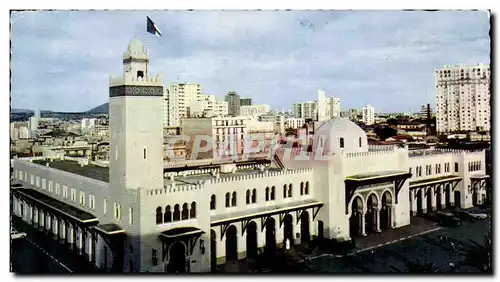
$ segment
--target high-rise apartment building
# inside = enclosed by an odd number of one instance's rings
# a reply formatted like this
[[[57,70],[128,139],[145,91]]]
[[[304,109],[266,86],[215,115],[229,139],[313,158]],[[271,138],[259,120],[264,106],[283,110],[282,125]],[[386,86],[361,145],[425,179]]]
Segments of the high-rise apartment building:
[[[330,119],[336,117],[340,117],[340,98],[326,96],[326,92],[322,90],[318,90],[318,103],[317,107],[318,117],[318,121],[322,121]]]
[[[374,124],[375,120],[375,112],[374,107],[370,106],[371,105],[367,105],[363,107],[362,114],[362,120],[366,125],[370,125]]]
[[[228,102],[228,114],[231,116],[239,116],[240,114],[240,109],[241,105],[240,101],[240,97],[236,92],[232,91],[229,91],[225,96],[225,101]]]
[[[241,98],[240,101],[240,106],[251,106],[252,104],[252,99],[250,98]]]
[[[251,117],[257,117],[263,114],[269,113],[271,109],[269,105],[265,104],[258,104],[260,105],[241,106],[240,109],[240,116]]]
[[[198,96],[201,95],[201,85],[199,84],[190,83],[184,82],[186,83],[179,83],[171,84],[168,88],[164,93],[163,105],[164,121],[164,126],[179,126],[180,118],[190,116],[191,109],[190,107],[192,102],[196,102],[198,100]]]
[[[216,99],[215,95],[210,95],[202,94],[198,96],[197,101],[191,103],[191,110],[190,117],[209,117],[228,116],[228,104],[226,101],[218,100]]]
[[[439,133],[462,131],[490,131],[490,125],[491,113],[490,96],[491,92],[490,87],[490,66],[485,64],[480,64],[473,66],[446,66],[435,71],[436,99],[437,104],[436,109],[436,128]]]
[[[303,102],[295,103],[293,106],[293,113],[295,117],[300,118],[316,120],[318,112],[317,111],[317,102],[315,101],[305,101],[307,102]]]

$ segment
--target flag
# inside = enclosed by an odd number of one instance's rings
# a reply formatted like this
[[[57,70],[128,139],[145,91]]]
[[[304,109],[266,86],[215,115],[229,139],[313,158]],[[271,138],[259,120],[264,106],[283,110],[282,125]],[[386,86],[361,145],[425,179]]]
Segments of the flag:
[[[151,33],[151,34],[160,36],[161,37],[162,35],[160,31],[156,26],[152,20],[148,17],[147,18],[147,32]]]

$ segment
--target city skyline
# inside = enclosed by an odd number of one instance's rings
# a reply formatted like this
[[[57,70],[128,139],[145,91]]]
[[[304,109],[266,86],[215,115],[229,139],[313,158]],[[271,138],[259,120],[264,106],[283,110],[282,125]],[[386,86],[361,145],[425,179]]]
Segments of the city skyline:
[[[293,102],[315,100],[317,89],[324,89],[329,96],[340,97],[343,109],[359,108],[367,104],[386,112],[406,112],[428,103],[435,107],[434,70],[445,65],[490,63],[489,15],[485,12],[477,11],[404,12],[400,11],[279,11],[131,11],[39,12],[11,13],[12,108],[41,109],[63,111],[85,111],[108,101],[108,85],[109,75],[121,73],[119,65],[124,44],[135,36],[144,42],[150,52],[152,73],[162,73],[165,87],[179,80],[201,84],[203,93],[215,95],[221,99],[230,89],[253,100],[255,104],[268,104],[274,108],[291,108]],[[164,37],[158,38],[147,34],[145,30],[145,16],[150,16],[162,31]]]

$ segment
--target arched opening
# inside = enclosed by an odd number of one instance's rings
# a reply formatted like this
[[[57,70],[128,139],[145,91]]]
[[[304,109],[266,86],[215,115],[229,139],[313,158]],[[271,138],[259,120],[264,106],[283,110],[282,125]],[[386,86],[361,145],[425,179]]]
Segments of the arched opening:
[[[432,202],[432,188],[427,188],[425,193],[426,195],[426,199],[427,213],[431,212],[433,211]]]
[[[254,221],[250,221],[247,226],[246,233],[246,241],[247,257],[251,258],[255,258],[256,257],[258,253],[257,236],[257,225]]]
[[[210,245],[211,255],[211,270],[214,274],[216,272],[217,262],[217,256],[216,252],[217,248],[216,232],[212,229],[211,229],[210,233],[211,247]]]
[[[422,196],[423,190],[421,189],[417,190],[415,191],[417,191],[416,193],[417,211],[417,215],[423,215],[423,200]]]
[[[340,148],[344,148],[344,138],[341,137],[340,140]]]
[[[215,195],[211,195],[210,204],[210,210],[215,210],[216,208],[216,197]]]
[[[269,256],[273,256],[276,249],[275,225],[275,220],[273,217],[269,217],[266,222],[265,224],[266,234],[266,243],[265,250],[268,255]]]
[[[193,202],[191,204],[190,214],[190,218],[196,218],[196,204],[197,203]]]
[[[173,221],[179,221],[180,219],[180,207],[177,203],[174,207],[173,217]]]
[[[144,78],[144,72],[142,71],[137,71],[137,78]]]
[[[377,217],[376,210],[378,206],[378,202],[376,197],[373,193],[368,197],[367,204],[367,211],[365,216],[366,222],[366,227],[365,229],[367,233],[370,232],[376,232],[377,230]]]
[[[256,203],[256,191],[258,190],[254,189],[253,188],[252,195],[252,200],[251,198],[252,202],[252,203]]]
[[[269,201],[270,197],[270,191],[269,187],[266,187],[265,192],[265,200],[268,201]]]
[[[392,195],[387,191],[385,191],[382,196],[381,204],[380,219],[380,224],[381,230],[385,230],[391,228],[392,226],[392,214],[391,216],[392,210]]]
[[[362,139],[363,138],[359,137],[359,147],[362,147]]]
[[[186,271],[186,249],[183,243],[179,241],[177,241],[173,243],[174,244],[170,247],[169,254],[169,258],[167,266],[167,272],[170,273],[185,273]]]
[[[474,206],[478,204],[478,194],[476,189],[472,189],[472,203]]]
[[[455,162],[455,172],[459,172],[459,166],[457,162]]]
[[[172,206],[168,205],[165,210],[164,219],[164,221],[165,223],[172,222],[172,214],[171,207]]]
[[[237,204],[237,193],[235,192],[232,193],[231,206],[235,207]]]
[[[161,207],[157,207],[156,212],[156,224],[162,224],[163,222],[163,218],[162,209]]]
[[[309,215],[307,211],[304,211],[302,214],[300,219],[301,223],[301,243],[303,244],[310,241],[310,232]]]
[[[272,186],[271,189],[270,196],[270,200],[275,200],[275,186]]]
[[[289,184],[288,189],[288,197],[292,197],[292,188],[293,188],[292,184]]]
[[[300,185],[300,195],[304,195],[304,182],[301,182]]]
[[[455,207],[460,208],[461,208],[461,196],[460,191],[454,191],[454,201]]]
[[[293,219],[291,215],[289,214],[287,214],[284,219],[284,238],[283,243],[285,247],[287,238],[290,242],[290,245],[293,245],[294,241],[293,243]]]
[[[186,203],[184,203],[182,207],[182,220],[186,220],[189,219],[189,213],[188,204]]]
[[[283,185],[283,198],[287,198],[287,185],[285,185],[287,184]]]
[[[225,205],[226,207],[230,207],[230,194],[229,192],[225,194]]]
[[[229,226],[226,232],[226,261],[235,261],[238,259],[237,246],[237,231],[236,226],[232,225],[230,226]]]
[[[359,235],[361,235],[361,217],[363,210],[363,204],[361,199],[358,195],[352,200],[351,209],[351,215],[349,220],[350,226],[350,235],[351,237]]]
[[[451,202],[451,197],[450,184],[446,184],[445,193],[445,204],[446,208],[448,208],[452,207]]]
[[[250,197],[251,198],[250,190],[246,190],[246,204],[250,204],[250,199],[251,201]]]
[[[308,195],[309,193],[309,183],[310,182],[306,181],[305,188],[305,194]]]
[[[436,210],[438,210],[438,211],[442,210],[442,190],[441,185],[438,185],[437,189],[436,187]]]
[[[320,220],[318,222],[318,237],[319,239],[323,239],[324,237],[324,222]]]

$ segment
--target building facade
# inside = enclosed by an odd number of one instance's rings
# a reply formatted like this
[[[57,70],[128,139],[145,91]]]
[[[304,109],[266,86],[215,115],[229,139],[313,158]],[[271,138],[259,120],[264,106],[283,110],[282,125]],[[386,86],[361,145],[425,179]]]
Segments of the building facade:
[[[164,100],[162,101],[163,107],[163,112],[164,126],[166,127],[179,126],[180,119],[184,117],[189,117],[191,114],[191,109],[192,105],[198,101],[201,94],[201,84],[183,82],[185,83],[177,83],[171,84],[168,88],[164,93]]]
[[[252,99],[250,98],[241,98],[240,101],[240,106],[251,106],[252,104]]]
[[[269,113],[270,109],[271,109],[269,105],[265,104],[256,104],[258,105],[241,106],[240,109],[240,116],[251,117],[257,117],[264,114]]]
[[[412,214],[425,213],[448,206],[469,207],[489,198],[484,151],[438,150],[409,151],[407,147],[393,146],[369,146],[365,132],[355,124],[345,119],[335,118],[322,123],[313,136],[312,153],[285,145],[275,148],[268,159],[246,162],[204,160],[163,164],[162,78],[148,74],[148,55],[139,41],[133,39],[123,57],[124,75],[110,78],[110,131],[111,135],[109,169],[57,158],[12,159],[12,214],[35,226],[46,230],[101,269],[118,272],[209,272],[220,264],[277,250],[287,244],[305,243],[314,238],[323,237],[343,240],[409,225]],[[213,136],[244,135],[244,131],[237,130],[245,127],[244,121],[237,118],[213,118],[208,121],[213,124]]]
[[[240,97],[236,92],[232,91],[230,91],[225,95],[225,99],[224,99],[228,104],[228,114],[231,116],[239,116],[240,114],[240,108],[241,106]]]
[[[489,131],[491,126],[491,104],[490,100],[491,90],[491,82],[490,77],[491,73],[489,65],[480,64],[475,66],[447,66],[436,70],[435,74],[436,96],[436,118],[437,132],[441,133],[461,131]]]
[[[303,102],[295,103],[293,106],[293,113],[295,117],[300,118],[306,119],[317,120],[318,113],[317,108],[317,102],[313,101],[305,101],[307,102]]]
[[[318,121],[322,121],[330,119],[336,117],[340,117],[340,98],[326,96],[326,92],[322,90],[318,90],[318,98],[317,107],[318,117]]]
[[[375,111],[374,107],[370,106],[371,105],[367,105],[363,107],[362,114],[362,121],[367,125],[373,125],[375,122]]]

